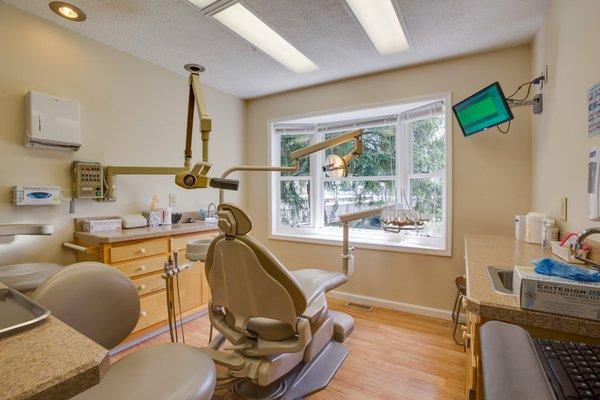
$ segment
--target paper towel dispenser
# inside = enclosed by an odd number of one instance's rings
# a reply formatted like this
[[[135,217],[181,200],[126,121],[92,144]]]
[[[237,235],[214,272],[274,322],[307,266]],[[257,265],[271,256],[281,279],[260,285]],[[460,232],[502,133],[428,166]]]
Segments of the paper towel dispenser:
[[[33,91],[26,93],[26,121],[25,146],[30,147],[39,147],[75,151],[81,147],[80,103],[74,101],[61,99]]]

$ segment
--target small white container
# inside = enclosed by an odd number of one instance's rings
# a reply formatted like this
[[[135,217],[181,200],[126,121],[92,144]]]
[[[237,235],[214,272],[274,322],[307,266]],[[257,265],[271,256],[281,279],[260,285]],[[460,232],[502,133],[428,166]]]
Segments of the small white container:
[[[526,215],[526,224],[525,241],[529,243],[538,244],[542,244],[542,222],[544,215],[540,213],[531,212]]]
[[[515,228],[515,238],[518,240],[524,241],[525,239],[526,217],[525,215],[516,215],[514,220]]]
[[[544,217],[542,221],[542,245],[547,248],[551,247],[551,241],[557,241],[559,237],[559,229],[556,224],[555,220],[549,217]]]

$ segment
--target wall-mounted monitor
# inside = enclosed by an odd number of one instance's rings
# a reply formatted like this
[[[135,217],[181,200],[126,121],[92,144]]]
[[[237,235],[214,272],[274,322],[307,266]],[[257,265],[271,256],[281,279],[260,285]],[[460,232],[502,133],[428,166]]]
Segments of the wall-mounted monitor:
[[[464,136],[469,136],[513,119],[513,115],[509,105],[498,82],[495,82],[476,93],[453,106],[453,110],[459,124],[463,132]]]

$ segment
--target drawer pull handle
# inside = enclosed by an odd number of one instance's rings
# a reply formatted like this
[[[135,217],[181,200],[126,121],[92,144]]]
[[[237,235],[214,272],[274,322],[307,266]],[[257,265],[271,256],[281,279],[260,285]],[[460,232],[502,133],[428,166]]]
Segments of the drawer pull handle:
[[[138,290],[140,291],[146,289],[146,284],[142,284],[138,286]]]
[[[145,271],[146,270],[146,266],[142,265],[138,267],[137,270],[141,271]]]
[[[140,250],[139,248],[139,253],[144,254],[146,253],[146,249],[145,248],[141,248]]]
[[[143,311],[140,313],[140,317],[145,317],[147,316],[147,312],[145,311]]]

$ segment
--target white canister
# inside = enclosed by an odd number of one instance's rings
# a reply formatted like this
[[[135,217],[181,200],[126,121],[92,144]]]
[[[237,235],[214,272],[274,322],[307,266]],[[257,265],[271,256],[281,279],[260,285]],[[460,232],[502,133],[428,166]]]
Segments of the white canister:
[[[552,241],[558,241],[559,233],[559,229],[556,224],[555,220],[549,217],[544,217],[542,220],[542,245],[550,249]]]
[[[514,220],[515,228],[515,239],[523,241],[525,240],[526,219],[526,215],[516,215]]]
[[[171,225],[172,223],[172,209],[173,208],[170,207],[161,209],[160,210],[162,214],[162,225]]]
[[[536,244],[542,244],[542,222],[544,215],[540,213],[531,212],[526,215],[525,221],[526,219],[525,240],[526,242]]]

